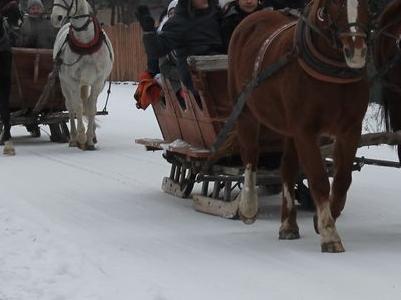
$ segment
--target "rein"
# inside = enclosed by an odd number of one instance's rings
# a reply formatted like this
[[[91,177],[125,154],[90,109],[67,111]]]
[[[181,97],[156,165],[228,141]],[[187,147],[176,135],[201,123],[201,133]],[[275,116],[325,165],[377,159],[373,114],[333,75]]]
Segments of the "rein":
[[[70,27],[74,29],[75,31],[79,32],[84,31],[88,28],[92,21],[91,15],[90,14],[86,14],[84,15],[69,17],[69,19],[76,19],[87,18],[87,20],[81,27],[77,27],[71,24]]]

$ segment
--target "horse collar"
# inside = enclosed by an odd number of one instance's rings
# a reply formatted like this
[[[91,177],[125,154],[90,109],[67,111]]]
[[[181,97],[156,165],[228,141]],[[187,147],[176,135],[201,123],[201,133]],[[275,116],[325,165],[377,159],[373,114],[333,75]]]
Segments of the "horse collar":
[[[298,52],[298,61],[303,70],[309,75],[318,80],[332,83],[343,84],[355,82],[359,81],[363,78],[364,68],[360,69],[352,69],[347,66],[345,62],[331,59],[327,57],[316,49],[312,43],[311,32],[306,23],[300,19],[297,25],[295,35],[295,42]]]
[[[70,26],[69,32],[67,38],[68,44],[71,50],[75,53],[82,55],[90,55],[94,53],[99,50],[103,43],[105,39],[104,34],[96,17],[90,17],[90,19],[94,25],[94,36],[91,41],[87,43],[83,43],[78,40],[75,36],[73,27]]]

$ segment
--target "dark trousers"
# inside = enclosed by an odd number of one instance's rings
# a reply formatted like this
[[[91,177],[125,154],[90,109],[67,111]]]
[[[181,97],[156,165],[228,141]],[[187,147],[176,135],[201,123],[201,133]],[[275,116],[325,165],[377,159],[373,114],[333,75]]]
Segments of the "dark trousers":
[[[3,133],[2,140],[5,141],[9,140],[11,137],[10,131],[11,127],[10,122],[10,118],[9,101],[11,86],[11,74],[12,54],[7,51],[3,52],[0,52],[0,117],[3,124]]]

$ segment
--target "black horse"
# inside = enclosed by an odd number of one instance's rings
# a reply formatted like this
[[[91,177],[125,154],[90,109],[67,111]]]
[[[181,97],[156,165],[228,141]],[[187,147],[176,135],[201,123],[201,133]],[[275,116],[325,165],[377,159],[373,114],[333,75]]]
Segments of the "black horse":
[[[11,130],[10,118],[9,101],[11,86],[11,68],[12,62],[11,45],[13,36],[9,34],[9,28],[14,28],[19,25],[20,20],[22,19],[22,15],[19,9],[17,0],[0,0],[0,76],[0,117],[3,127],[0,137],[0,144],[4,144],[3,154],[12,155],[16,154],[11,141],[11,137],[10,128]]]

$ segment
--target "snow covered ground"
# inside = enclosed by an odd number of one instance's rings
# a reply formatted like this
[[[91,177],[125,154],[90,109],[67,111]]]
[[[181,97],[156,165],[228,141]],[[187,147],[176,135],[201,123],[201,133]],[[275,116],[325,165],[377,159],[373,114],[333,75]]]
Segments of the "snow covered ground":
[[[311,212],[299,212],[301,239],[294,241],[278,241],[280,201],[278,196],[261,196],[261,216],[254,225],[247,226],[238,221],[227,220],[195,212],[189,200],[175,198],[160,191],[161,178],[168,174],[169,167],[159,153],[145,152],[143,146],[135,145],[133,139],[143,137],[161,137],[152,110],[136,111],[133,99],[134,86],[130,84],[113,85],[108,116],[99,117],[98,151],[84,152],[66,145],[49,143],[46,126],[42,128],[42,137],[38,139],[29,138],[23,127],[13,128],[17,153],[15,157],[0,157],[0,300],[194,300],[319,299],[401,299],[401,170],[395,169],[365,166],[361,173],[355,172],[345,211],[337,223],[347,251],[340,255],[320,253],[319,238],[314,232]],[[364,156],[395,159],[395,152],[390,147],[373,147],[359,150]],[[106,94],[102,94],[99,107],[104,101]]]

